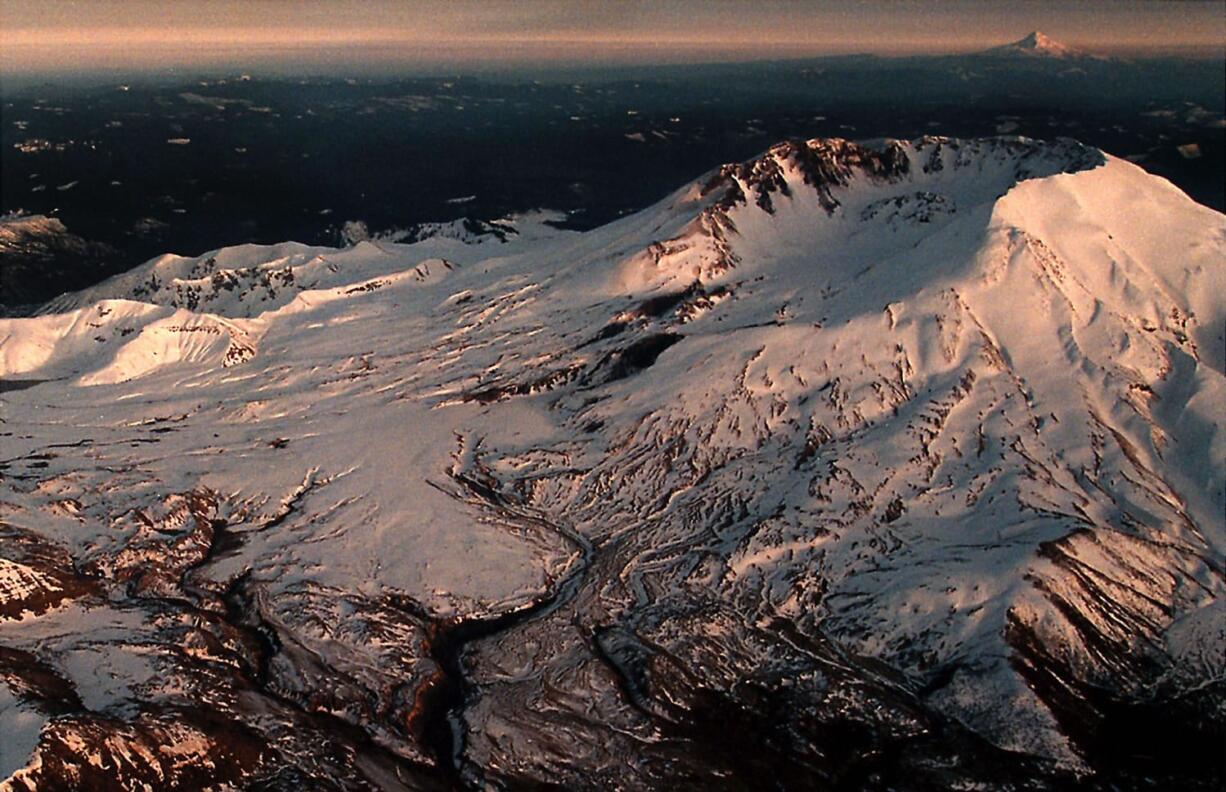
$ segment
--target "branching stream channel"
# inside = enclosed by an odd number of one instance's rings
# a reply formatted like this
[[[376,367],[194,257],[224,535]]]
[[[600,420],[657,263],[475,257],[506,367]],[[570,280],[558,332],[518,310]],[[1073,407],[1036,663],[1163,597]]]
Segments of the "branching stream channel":
[[[560,536],[580,552],[564,578],[540,596],[514,609],[475,616],[443,618],[433,615],[424,605],[404,595],[391,596],[390,601],[425,628],[427,653],[439,670],[418,687],[406,728],[435,759],[436,769],[406,765],[404,760],[378,745],[363,729],[333,714],[315,711],[276,690],[270,679],[270,661],[283,647],[275,626],[262,615],[258,594],[250,570],[230,581],[221,597],[224,607],[224,620],[243,637],[253,655],[247,674],[251,683],[264,694],[304,714],[317,728],[400,772],[403,768],[419,778],[441,775],[442,786],[456,789],[469,788],[480,775],[465,763],[467,734],[463,714],[475,691],[468,679],[464,658],[468,645],[546,616],[571,601],[580,590],[591,564],[593,549],[591,542],[579,533],[523,509],[479,479],[453,471],[449,477],[462,488],[462,493],[432,485],[473,505],[494,510],[501,518]],[[238,548],[243,536],[229,531],[225,520],[212,521],[213,537],[205,556],[183,573],[184,590],[196,598],[218,596],[192,579],[218,558]],[[296,497],[272,521],[281,524],[296,512],[302,499]]]

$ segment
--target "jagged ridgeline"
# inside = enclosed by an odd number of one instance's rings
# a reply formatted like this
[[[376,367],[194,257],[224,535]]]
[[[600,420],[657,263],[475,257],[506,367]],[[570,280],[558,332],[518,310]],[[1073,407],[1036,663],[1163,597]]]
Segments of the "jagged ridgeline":
[[[167,256],[0,326],[5,421],[0,578],[0,712],[8,786],[204,785],[410,788],[560,785],[573,788],[1042,788],[1076,782],[1213,788],[1220,784],[1226,642],[1223,410],[1226,406],[1226,219],[1137,167],[1071,141],[925,139],[783,142],[752,161],[720,168],[643,211],[587,233],[560,230],[545,213],[422,231],[399,243],[368,239],[343,250],[290,244],[222,249],[198,258]]]

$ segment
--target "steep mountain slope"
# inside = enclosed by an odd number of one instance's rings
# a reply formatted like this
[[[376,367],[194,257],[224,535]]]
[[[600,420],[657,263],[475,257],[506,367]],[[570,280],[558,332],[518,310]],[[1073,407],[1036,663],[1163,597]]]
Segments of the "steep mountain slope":
[[[794,141],[708,175],[647,210],[586,234],[560,231],[535,218],[511,219],[467,243],[446,234],[405,245],[370,241],[342,251],[291,245],[226,249],[197,259],[161,258],[26,319],[0,321],[5,393],[1,666],[8,691],[0,717],[35,755],[4,758],[14,789],[54,777],[190,784],[201,777],[273,785],[416,787],[557,782],[576,787],[820,787],[1041,787],[1080,776],[1114,784],[1221,781],[1212,746],[1222,738],[1226,647],[1222,409],[1226,404],[1226,220],[1136,167],[1072,141],[922,139],[910,142]]]

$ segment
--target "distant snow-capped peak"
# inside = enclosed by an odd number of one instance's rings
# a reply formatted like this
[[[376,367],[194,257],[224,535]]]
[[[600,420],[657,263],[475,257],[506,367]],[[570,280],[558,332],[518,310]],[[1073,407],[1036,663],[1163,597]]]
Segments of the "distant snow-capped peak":
[[[1059,42],[1036,30],[1018,41],[984,50],[982,55],[1013,57],[1012,56],[1062,58],[1081,57],[1082,53]]]

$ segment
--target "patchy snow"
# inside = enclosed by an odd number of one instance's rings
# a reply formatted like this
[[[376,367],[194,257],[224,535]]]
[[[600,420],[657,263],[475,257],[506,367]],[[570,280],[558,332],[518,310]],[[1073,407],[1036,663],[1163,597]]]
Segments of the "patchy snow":
[[[0,603],[5,603],[23,600],[43,591],[57,592],[61,590],[52,578],[36,570],[24,565],[0,557]]]

